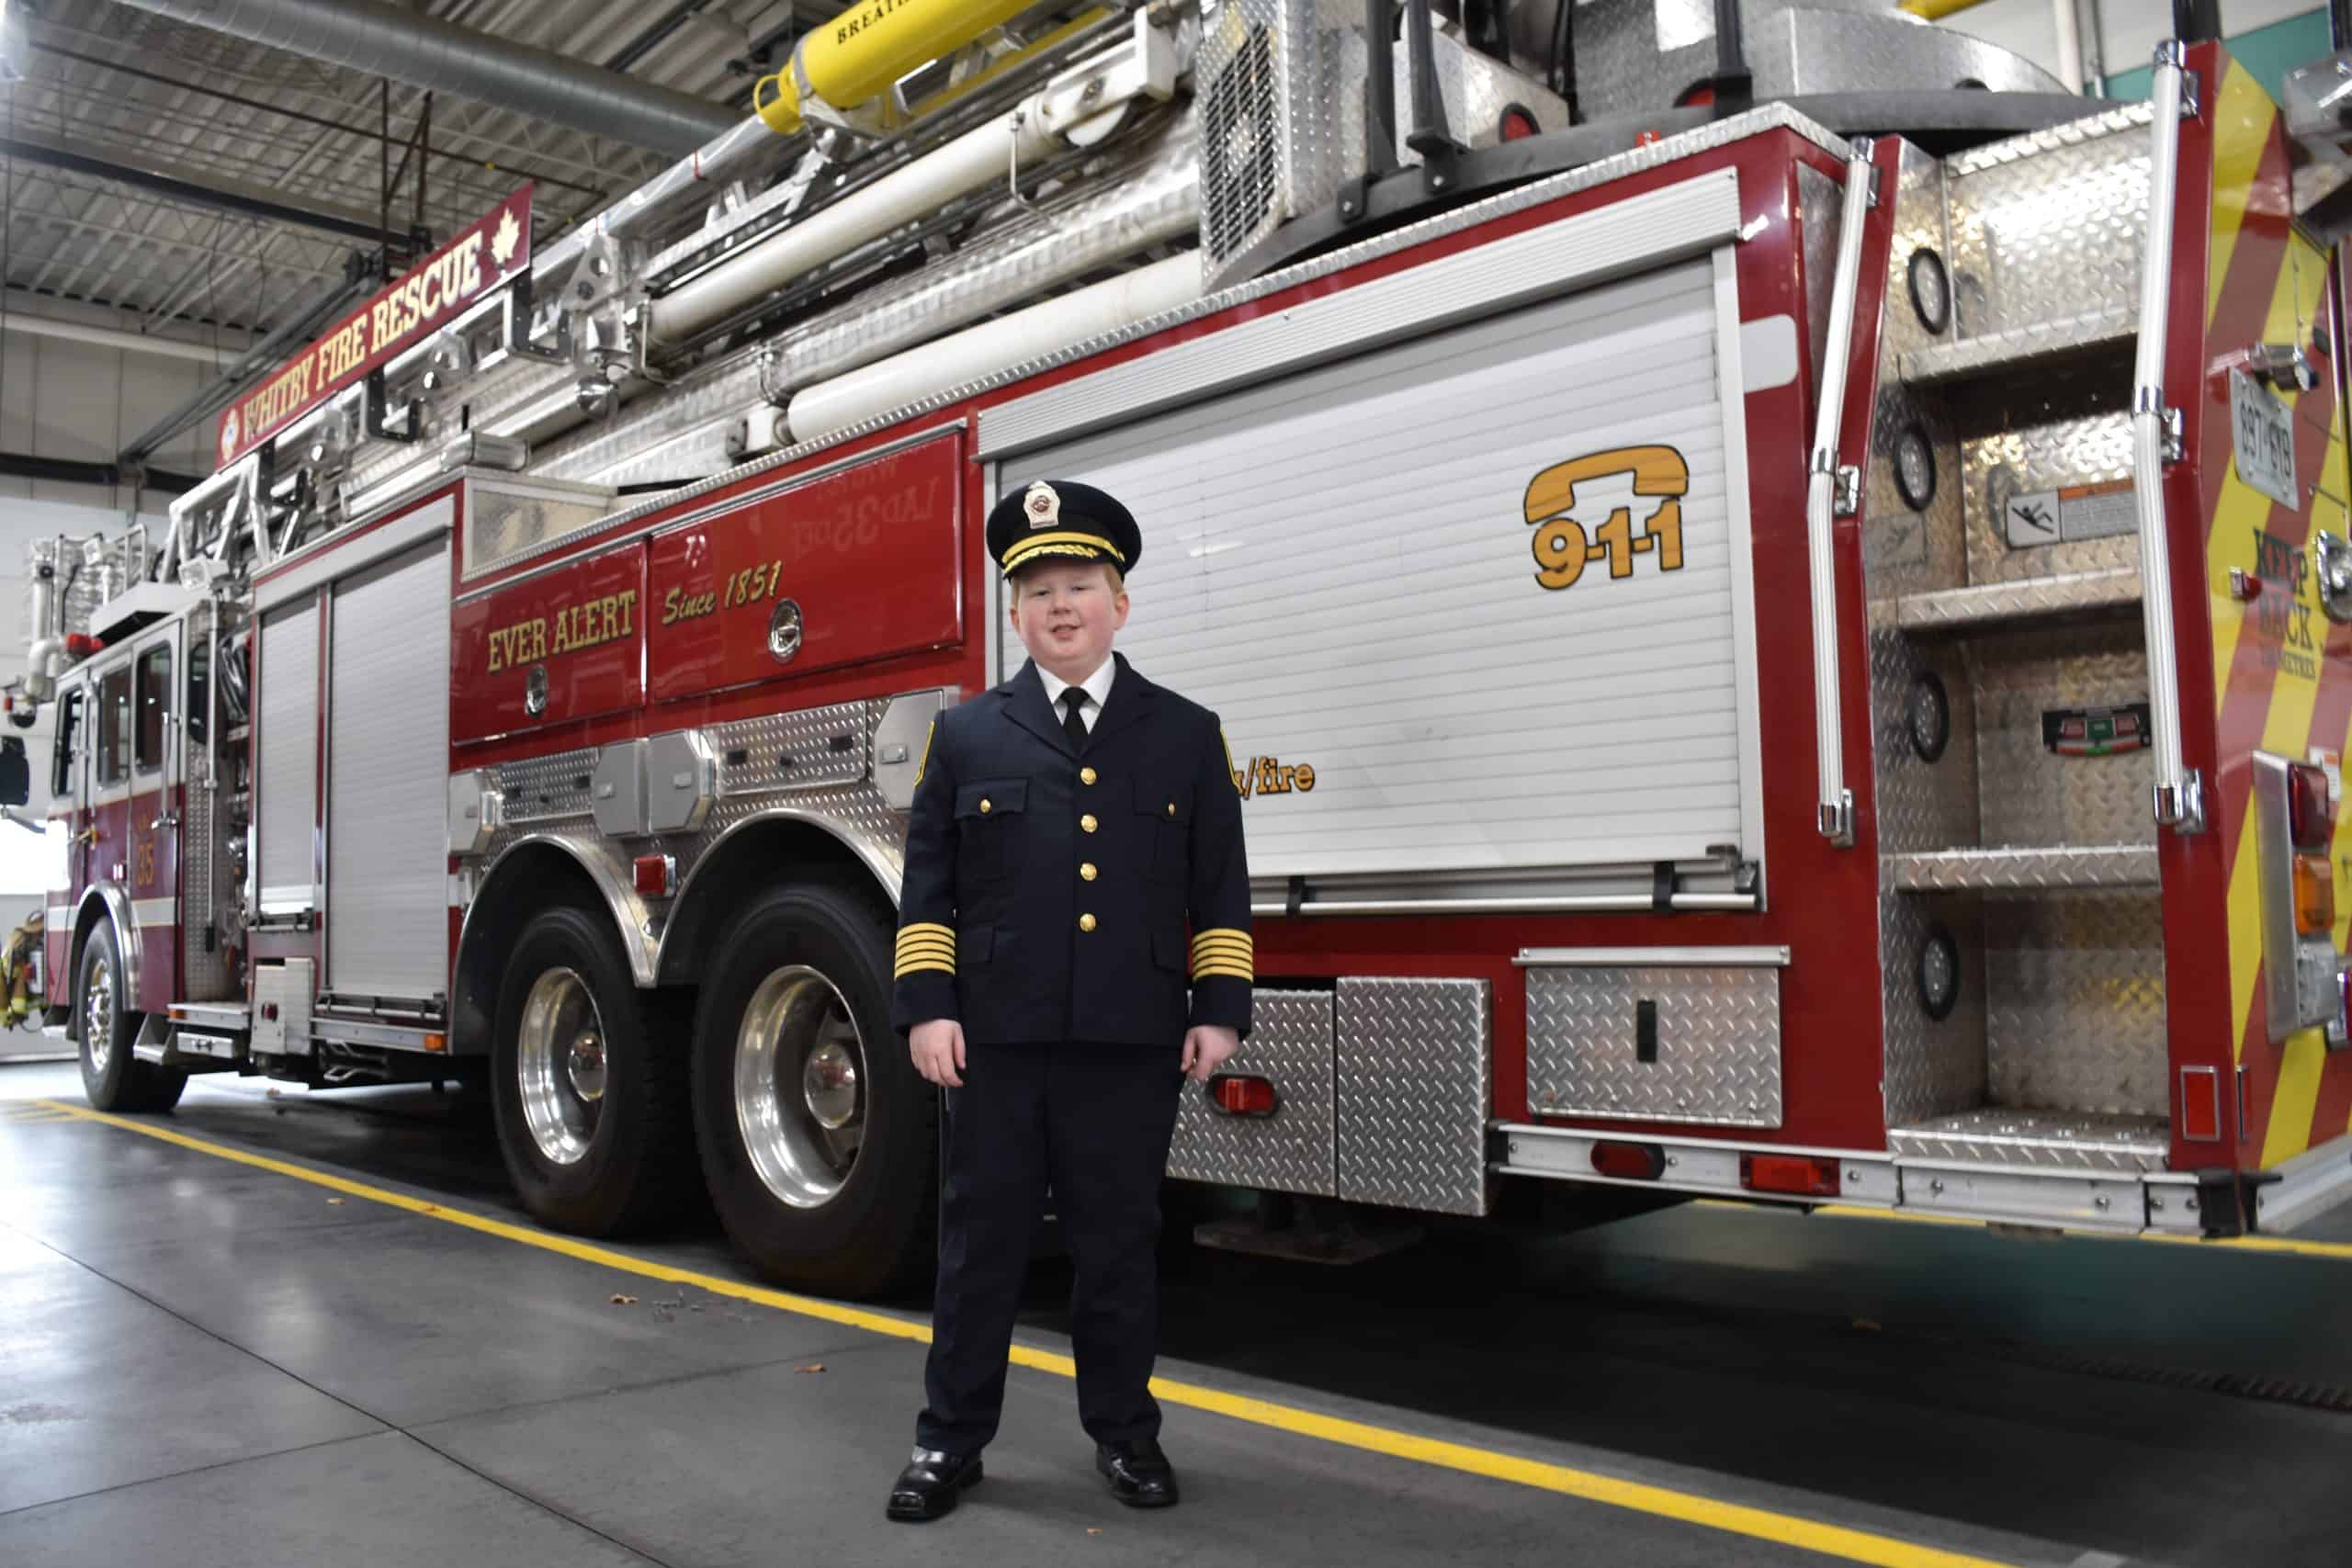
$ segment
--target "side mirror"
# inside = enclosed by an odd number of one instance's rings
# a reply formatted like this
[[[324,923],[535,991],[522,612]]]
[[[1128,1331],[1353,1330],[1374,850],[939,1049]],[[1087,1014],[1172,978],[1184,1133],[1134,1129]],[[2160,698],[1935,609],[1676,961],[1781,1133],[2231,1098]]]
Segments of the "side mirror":
[[[0,806],[23,806],[28,802],[30,787],[29,763],[24,741],[17,736],[0,737]]]

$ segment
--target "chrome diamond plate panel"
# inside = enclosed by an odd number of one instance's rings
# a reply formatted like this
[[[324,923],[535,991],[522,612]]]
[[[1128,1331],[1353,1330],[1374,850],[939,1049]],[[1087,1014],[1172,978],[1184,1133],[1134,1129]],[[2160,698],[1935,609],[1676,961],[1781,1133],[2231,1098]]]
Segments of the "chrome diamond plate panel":
[[[2075,120],[1954,154],[1947,164],[1954,177],[1976,175],[2051,153],[2076,148],[2127,132],[2138,132],[2143,141],[2154,116],[2151,106],[2143,101],[2118,107]]]
[[[224,890],[215,886],[213,867],[223,863],[216,840],[216,792],[196,780],[185,791],[186,808],[180,840],[183,862],[182,939],[184,978],[181,998],[192,1001],[220,1000],[241,993],[232,991],[228,964],[229,932],[223,923]]]
[[[1275,1113],[1265,1118],[1228,1116],[1212,1108],[1204,1089],[1187,1084],[1182,1094],[1167,1172],[1172,1178],[1321,1196],[1336,1196],[1335,996],[1329,991],[1299,992],[1260,989],[1252,995],[1252,1031],[1226,1070],[1265,1077],[1273,1083],[1279,1100]]]
[[[2154,753],[2145,750],[2106,757],[2067,758],[2046,750],[2041,719],[2045,709],[2127,704],[2147,700],[2148,686],[2139,620],[2117,618],[2095,625],[2022,629],[1971,648],[1979,748],[1979,795],[1984,845],[2006,847],[2154,843],[2155,830],[2150,806]]]
[[[1996,1106],[2086,1113],[2168,1117],[2170,1102],[2160,902],[2154,891],[2139,895],[1987,900],[1985,967],[1989,1096]]]
[[[2148,205],[2150,154],[2144,110],[2135,129],[2122,112],[2100,116],[1952,160],[1947,188],[1956,315],[1962,337],[1974,338],[2098,310],[2136,305]]]
[[[1977,1107],[1984,1101],[1987,1080],[1982,906],[1977,898],[1962,897],[1928,900],[1890,891],[1882,893],[1881,954],[1885,1026],[1883,1089],[1888,1123],[1893,1125]],[[1959,954],[1959,991],[1951,1013],[1941,1021],[1930,1018],[1920,998],[1917,978],[1920,954],[1931,931],[1939,929],[1951,934]]]
[[[868,700],[764,716],[710,727],[704,731],[719,761],[719,794],[729,799],[779,791],[842,786],[864,778],[868,771],[868,739],[880,712],[878,705]]]
[[[2070,1115],[1980,1109],[1890,1130],[1890,1145],[1900,1158],[2051,1169],[2143,1173],[2164,1171],[2169,1139],[2168,1124],[2161,1118]],[[1922,1179],[1920,1175],[1905,1175],[1906,1182]]]
[[[1347,1200],[1444,1213],[1483,1214],[1487,1211],[1486,1134],[1490,1107],[1490,986],[1485,979],[1340,979],[1338,983],[1338,1196]]]
[[[2080,486],[2119,484],[2132,478],[2132,440],[2124,397],[2129,377],[2097,389],[2066,388],[2041,406],[1988,408],[1984,412],[2015,422],[2014,427],[1974,434],[1962,445],[1962,488],[1966,514],[1970,582],[1976,583],[2114,570],[2138,570],[2138,544],[2135,533],[2017,548],[2007,543],[2004,520],[2006,505],[2015,496]],[[2091,401],[2111,405],[2104,410],[2086,410]]]
[[[488,770],[502,796],[502,823],[516,827],[554,823],[592,814],[591,780],[597,753],[594,749],[579,749],[518,761],[504,762]]]
[[[1542,1113],[1751,1127],[1778,1127],[1781,1119],[1780,976],[1777,966],[1574,966],[1527,970],[1529,1103]],[[1636,1012],[1641,1001],[1656,1003],[1657,1061],[1642,1063],[1636,1054]]]
[[[2069,616],[2086,610],[2140,604],[2143,580],[2136,569],[2071,573],[1909,594],[1896,601],[1897,624],[1906,630],[1921,631],[1983,625],[1994,622]]]
[[[1936,385],[1981,376],[1992,371],[2030,371],[2127,344],[2137,339],[2136,310],[2115,306],[1972,338],[1940,344],[1898,356],[1899,372],[1903,380],[1915,385]]]
[[[1892,886],[1905,891],[2002,891],[2157,886],[2158,874],[2155,846],[2149,845],[2074,846],[2036,849],[1967,849],[1884,856],[1885,872]]]

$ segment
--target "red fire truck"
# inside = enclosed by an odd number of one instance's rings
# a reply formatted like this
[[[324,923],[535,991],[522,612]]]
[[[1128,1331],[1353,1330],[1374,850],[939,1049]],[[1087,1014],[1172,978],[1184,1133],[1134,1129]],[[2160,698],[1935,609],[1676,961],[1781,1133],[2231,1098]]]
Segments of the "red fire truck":
[[[1344,208],[1579,134],[1492,132],[1393,170],[1322,171],[1335,208],[1308,215],[1301,6],[1138,12],[1114,59],[1047,78],[1027,105],[1114,77],[1139,129],[1196,157],[1198,246],[817,383],[772,341],[741,332],[684,366],[661,350],[800,285],[661,280],[661,256],[591,235],[550,271],[515,261],[312,411],[275,404],[175,514],[175,537],[50,547],[29,698],[56,708],[52,808],[75,837],[46,934],[51,1005],[100,1107],[168,1108],[188,1072],[233,1069],[325,1085],[485,1075],[517,1190],[546,1224],[601,1235],[645,1224],[700,1180],[746,1255],[779,1280],[855,1293],[903,1278],[926,1251],[937,1111],[887,1020],[904,811],[931,719],[1018,667],[979,523],[1006,487],[1080,476],[1131,505],[1149,543],[1123,649],[1222,715],[1256,886],[1257,1028],[1220,1083],[1187,1092],[1170,1173],[1387,1219],[1487,1213],[1552,1181],[2126,1233],[2283,1231],[2352,1190],[2352,1077],[2341,956],[2352,912],[2340,763],[2352,726],[2352,590],[2335,258],[2297,223],[2279,111],[2216,43],[2166,49],[2150,104],[2073,107],[2022,134],[1848,137],[1791,103],[1693,105],[1628,122],[1617,149],[1351,234]],[[1114,288],[1132,297],[1125,323],[1067,326]],[[1266,248],[1326,218],[1336,238],[1294,260]],[[1509,106],[1541,130],[1555,104],[1532,84]],[[1116,160],[1129,133],[1037,155]],[[1125,190],[1159,177],[1149,152],[1114,168]],[[1472,119],[1460,74],[1437,114]],[[1018,807],[989,823],[1017,854]]]

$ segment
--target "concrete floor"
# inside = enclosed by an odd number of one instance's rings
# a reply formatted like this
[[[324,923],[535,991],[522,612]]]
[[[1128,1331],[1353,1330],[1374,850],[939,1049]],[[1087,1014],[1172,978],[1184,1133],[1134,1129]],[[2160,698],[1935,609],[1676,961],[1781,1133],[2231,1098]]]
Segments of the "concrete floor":
[[[1929,1548],[2011,1565],[2340,1568],[2352,1553],[2352,1416],[2213,1392],[2199,1373],[2352,1389],[2344,1300],[2352,1258],[2067,1238],[1691,1206],[1562,1236],[1464,1230],[1344,1274],[1171,1247],[1162,1375],[1208,1393],[1168,1412],[1186,1504],[1157,1516],[1123,1511],[1100,1490],[1063,1376],[1016,1367],[987,1480],[950,1520],[915,1530],[880,1517],[920,1400],[921,1344],[547,1249],[41,1107],[81,1100],[72,1064],[0,1064],[0,1564],[254,1564],[899,1562],[949,1552],[961,1563],[1605,1562],[1620,1568],[1872,1562],[1960,1568]],[[516,1220],[486,1118],[467,1103],[405,1089],[316,1096],[215,1077],[153,1125],[469,1213]],[[1319,1416],[1500,1457],[1668,1489],[1665,1517],[1315,1436]],[[1711,1499],[1871,1535],[1805,1551],[1695,1518]],[[628,1255],[725,1282],[746,1278],[707,1220]],[[1039,1265],[1023,1342],[1066,1352],[1063,1271]],[[1272,1427],[1197,1407],[1226,1393],[1270,1402]],[[2335,1214],[2311,1235],[2352,1243],[2352,1214]]]

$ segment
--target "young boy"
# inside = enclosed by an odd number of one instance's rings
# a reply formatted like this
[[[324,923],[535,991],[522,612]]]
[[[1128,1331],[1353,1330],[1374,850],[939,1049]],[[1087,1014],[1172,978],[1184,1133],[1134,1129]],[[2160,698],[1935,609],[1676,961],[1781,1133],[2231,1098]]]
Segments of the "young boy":
[[[1124,577],[1140,557],[1140,533],[1127,509],[1098,488],[1054,479],[1007,495],[989,513],[986,542],[1009,583],[1011,624],[1032,657],[1010,681],[941,716],[929,738],[911,810],[898,933],[894,1012],[919,1072],[949,1092],[934,1331],[915,1452],[889,1495],[890,1518],[935,1519],[981,1476],[980,1450],[995,1436],[1033,1224],[1050,1188],[1075,1265],[1072,1313],[1079,1410],[1114,1496],[1135,1507],[1177,1502],[1175,1473],[1157,1441],[1161,1412],[1147,1388],[1158,1348],[1157,1205],[1184,1074],[1204,1083],[1249,1031],[1253,964],[1240,805],[1216,715],[1148,681],[1111,648],[1130,609]]]

